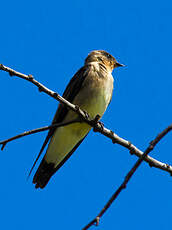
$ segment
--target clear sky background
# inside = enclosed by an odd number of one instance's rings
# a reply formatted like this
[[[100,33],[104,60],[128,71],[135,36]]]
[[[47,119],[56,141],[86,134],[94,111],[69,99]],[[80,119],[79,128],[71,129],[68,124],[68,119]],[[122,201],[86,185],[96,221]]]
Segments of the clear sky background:
[[[36,79],[51,89],[61,94],[72,76],[83,64],[85,58],[90,51],[97,49],[104,49],[116,57],[118,61],[127,66],[113,71],[114,81],[114,92],[112,101],[102,120],[106,127],[111,129],[122,137],[127,139],[142,150],[146,148],[148,144],[158,133],[172,122],[172,108],[171,104],[172,86],[172,33],[171,29],[172,21],[172,6],[170,1],[113,1],[93,0],[83,1],[79,0],[67,1],[2,1],[0,5],[0,20],[1,24],[0,41],[0,62],[21,72],[28,74],[33,74]],[[32,177],[27,183],[26,178],[30,168],[41,147],[47,133],[40,133],[9,143],[1,154],[0,161],[0,229],[43,229],[57,229],[61,230],[80,229],[92,219],[97,214],[120,184],[128,171],[137,160],[137,156],[131,156],[127,150],[120,146],[112,144],[110,140],[99,134],[91,131],[89,135],[71,158],[58,172],[44,190],[36,190],[32,184]],[[172,183],[172,177],[167,173],[158,169],[151,168],[144,162],[131,180],[126,190],[122,192],[102,219],[100,227],[95,229],[111,230],[116,229],[141,229],[171,229]],[[50,124],[58,104],[55,100],[37,90],[33,85],[21,79],[11,78],[5,72],[0,72],[0,99],[1,103],[0,122],[0,139],[7,138],[27,130]],[[166,163],[172,164],[172,134],[169,134],[150,155]]]

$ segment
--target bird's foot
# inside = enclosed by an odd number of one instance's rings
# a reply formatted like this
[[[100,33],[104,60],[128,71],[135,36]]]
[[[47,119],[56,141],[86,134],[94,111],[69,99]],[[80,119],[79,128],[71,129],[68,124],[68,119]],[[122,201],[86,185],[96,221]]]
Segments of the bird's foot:
[[[90,117],[87,111],[83,110],[85,117],[85,119],[89,120],[90,118]]]
[[[93,131],[96,132],[98,131],[98,127],[100,127],[102,132],[104,128],[104,124],[100,121],[99,120],[101,117],[98,113],[95,118],[93,119],[93,123],[94,127],[93,125]]]

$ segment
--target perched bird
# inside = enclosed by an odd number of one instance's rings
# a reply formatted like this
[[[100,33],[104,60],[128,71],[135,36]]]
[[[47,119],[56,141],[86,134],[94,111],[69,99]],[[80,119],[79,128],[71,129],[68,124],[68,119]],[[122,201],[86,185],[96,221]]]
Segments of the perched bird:
[[[86,111],[92,119],[98,114],[102,116],[106,110],[112,98],[113,84],[112,70],[117,67],[123,66],[122,64],[118,63],[114,57],[105,51],[101,50],[97,50],[90,53],[85,60],[85,63],[73,77],[70,81],[66,89],[63,94],[63,97],[70,102],[74,104],[79,106],[82,110]],[[87,135],[91,128],[87,123],[82,122],[78,122],[57,128],[50,129],[48,134],[37,158],[30,172],[30,174],[43,150],[49,141],[49,144],[46,153],[43,158],[33,178],[33,183],[35,184],[35,188],[44,188],[52,176],[68,159],[79,146],[84,139]],[[59,104],[58,108],[53,120],[52,124],[71,121],[76,119],[78,116],[76,113],[70,110],[62,104]]]

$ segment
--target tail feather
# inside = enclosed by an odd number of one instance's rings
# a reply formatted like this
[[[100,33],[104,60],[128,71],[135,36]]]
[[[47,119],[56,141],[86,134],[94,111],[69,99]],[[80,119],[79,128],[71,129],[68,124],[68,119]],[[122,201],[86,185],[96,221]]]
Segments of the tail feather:
[[[35,188],[39,188],[43,189],[45,187],[52,176],[56,171],[55,166],[54,168],[54,163],[47,163],[45,159],[43,158],[33,178],[33,183],[35,184]]]
[[[43,158],[33,178],[33,184],[35,184],[35,188],[39,188],[43,189],[47,184],[50,179],[57,170],[63,166],[63,165],[70,157],[82,142],[85,138],[87,135],[84,138],[78,142],[74,147],[59,163],[55,168],[55,163],[47,163],[47,161]]]

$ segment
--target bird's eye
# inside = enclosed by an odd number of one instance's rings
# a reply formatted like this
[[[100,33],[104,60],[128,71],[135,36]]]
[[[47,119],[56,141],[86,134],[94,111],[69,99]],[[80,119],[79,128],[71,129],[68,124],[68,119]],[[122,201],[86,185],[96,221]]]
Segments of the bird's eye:
[[[110,54],[104,51],[103,54],[107,59],[111,59],[112,57]]]
[[[109,60],[111,57],[111,56],[112,55],[108,54],[106,55]]]

